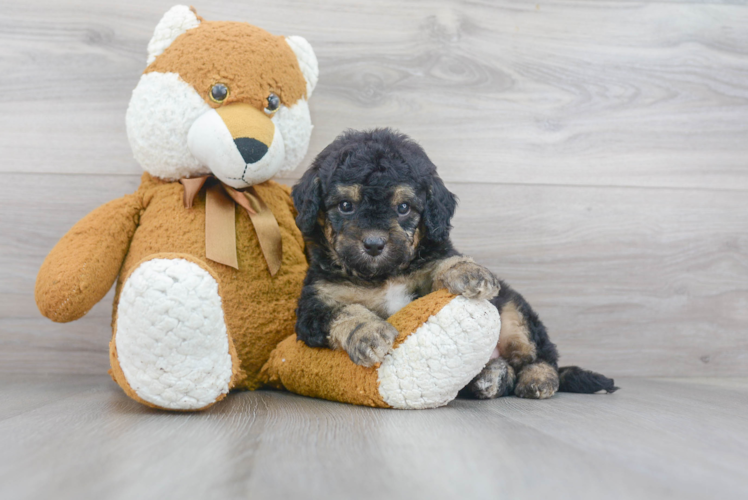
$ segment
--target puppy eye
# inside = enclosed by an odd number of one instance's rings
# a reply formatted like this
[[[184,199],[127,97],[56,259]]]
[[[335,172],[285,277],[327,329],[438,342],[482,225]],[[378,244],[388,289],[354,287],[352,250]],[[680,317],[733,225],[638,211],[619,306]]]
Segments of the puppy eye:
[[[339,203],[338,207],[340,212],[345,214],[349,214],[353,212],[354,210],[353,204],[349,201],[346,200]]]
[[[402,203],[397,206],[397,213],[400,215],[407,215],[410,211],[410,205],[407,203]]]
[[[221,83],[217,83],[212,86],[210,93],[210,99],[217,103],[222,103],[228,96],[229,91],[226,85]]]
[[[264,111],[269,114],[272,114],[276,112],[281,105],[280,98],[275,94],[271,92],[267,99],[267,106]]]

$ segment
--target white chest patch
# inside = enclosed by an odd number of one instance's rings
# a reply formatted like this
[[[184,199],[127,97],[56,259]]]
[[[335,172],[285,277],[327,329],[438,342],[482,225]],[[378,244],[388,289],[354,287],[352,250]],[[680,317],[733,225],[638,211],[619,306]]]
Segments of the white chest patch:
[[[385,299],[384,303],[388,316],[393,315],[408,304],[413,301],[413,294],[409,293],[405,284],[399,283],[391,283],[386,286],[385,293]]]

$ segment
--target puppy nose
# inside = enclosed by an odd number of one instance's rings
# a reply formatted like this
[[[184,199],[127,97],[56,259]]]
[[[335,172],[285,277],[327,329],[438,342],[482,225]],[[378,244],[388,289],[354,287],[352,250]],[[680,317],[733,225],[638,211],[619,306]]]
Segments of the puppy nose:
[[[246,164],[252,164],[258,161],[268,152],[268,146],[256,139],[245,137],[242,137],[234,139],[235,144]]]
[[[372,256],[376,256],[380,254],[384,248],[386,243],[385,238],[377,236],[368,236],[363,240],[364,248],[367,254]]]

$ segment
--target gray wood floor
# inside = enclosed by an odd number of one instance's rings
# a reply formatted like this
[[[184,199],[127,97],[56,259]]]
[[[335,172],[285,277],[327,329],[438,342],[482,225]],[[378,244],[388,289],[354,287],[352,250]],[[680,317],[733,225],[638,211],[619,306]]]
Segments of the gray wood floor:
[[[107,377],[111,295],[75,324],[58,325],[41,318],[32,299],[35,275],[45,255],[70,226],[97,206],[136,189],[140,173],[126,140],[124,117],[130,94],[144,68],[147,43],[160,16],[177,0],[25,0],[0,2],[0,463],[0,498],[253,498],[552,498],[557,499],[748,498],[748,111],[748,5],[743,1],[513,0],[250,1],[213,0],[194,4],[206,19],[248,21],[276,33],[306,36],[320,60],[320,82],[310,103],[315,126],[308,158],[284,182],[293,183],[317,153],[343,129],[393,125],[421,142],[461,201],[454,223],[454,242],[520,289],[541,314],[567,364],[579,364],[617,377],[623,389],[612,396],[559,395],[543,403],[509,398],[486,402],[455,401],[447,408],[421,412],[370,410],[272,392],[241,393],[202,414],[168,414],[150,410],[126,398]],[[619,377],[632,376],[703,377],[676,379]]]
[[[4,376],[0,378],[0,497],[76,499],[251,498],[367,499],[372,498],[495,498],[614,499],[739,499],[748,497],[748,379],[621,379],[622,390],[613,395],[560,395],[543,402],[506,398],[483,402],[458,400],[443,409],[423,411],[375,410],[310,399],[279,392],[238,393],[203,414],[172,414],[151,410],[128,399],[104,374],[97,376]]]

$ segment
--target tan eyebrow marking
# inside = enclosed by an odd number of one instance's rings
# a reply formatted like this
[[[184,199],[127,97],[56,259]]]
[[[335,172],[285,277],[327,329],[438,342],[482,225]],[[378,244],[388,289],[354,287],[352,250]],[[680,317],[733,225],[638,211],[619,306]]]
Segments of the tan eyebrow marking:
[[[352,185],[340,185],[336,186],[337,195],[345,198],[353,202],[361,202],[361,190],[362,186],[359,184],[354,184]]]
[[[403,202],[411,200],[416,197],[416,193],[414,191],[410,186],[406,185],[400,185],[395,188],[393,193],[392,202],[395,206]]]

